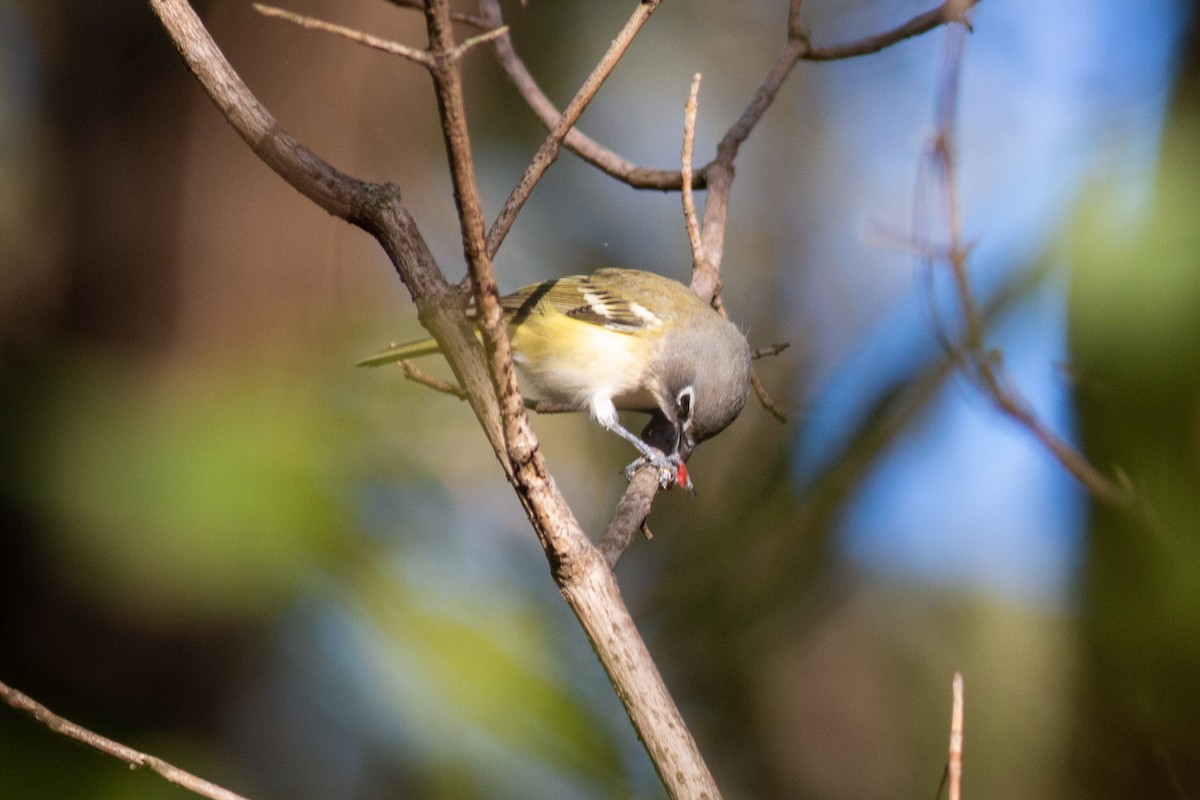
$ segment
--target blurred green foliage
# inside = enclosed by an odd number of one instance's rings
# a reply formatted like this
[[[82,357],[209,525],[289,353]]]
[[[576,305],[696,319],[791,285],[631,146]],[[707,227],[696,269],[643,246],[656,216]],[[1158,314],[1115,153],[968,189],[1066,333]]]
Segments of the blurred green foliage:
[[[1084,579],[1083,629],[1086,643],[1078,757],[1091,797],[1192,796],[1200,792],[1200,578],[1200,226],[1197,222],[1200,205],[1200,120],[1192,103],[1178,113],[1167,131],[1159,174],[1144,222],[1131,226],[1123,215],[1125,208],[1102,191],[1081,219],[1074,238],[1076,264],[1072,282],[1072,362],[1086,448],[1096,464],[1122,470],[1131,480],[1144,507],[1135,515],[1097,507],[1093,520]]]
[[[114,615],[158,617],[162,621],[195,616],[269,614],[301,586],[316,557],[334,541],[344,524],[332,490],[337,438],[319,404],[305,400],[304,373],[208,365],[153,374],[95,353],[72,355],[55,364],[55,373],[37,388],[38,404],[21,420],[22,436],[9,438],[25,449],[17,454],[11,490],[43,520],[48,538],[43,542],[58,571],[77,590]]]
[[[418,713],[413,723],[433,739],[445,737],[440,759],[461,759],[454,772],[470,773],[473,769],[460,745],[470,728],[477,727],[512,749],[587,782],[622,794],[623,772],[608,725],[572,692],[556,658],[548,627],[534,606],[518,602],[497,603],[496,595],[474,603],[459,591],[422,590],[419,595],[386,576],[367,569],[351,591],[365,619],[378,631],[380,647],[375,653],[382,686],[401,687],[419,681],[423,702],[413,702],[417,697],[398,698],[408,714]]]

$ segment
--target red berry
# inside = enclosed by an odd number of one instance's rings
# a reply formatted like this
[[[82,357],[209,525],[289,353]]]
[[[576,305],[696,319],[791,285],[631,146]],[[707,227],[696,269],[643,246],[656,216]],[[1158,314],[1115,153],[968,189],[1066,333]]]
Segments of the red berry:
[[[690,483],[688,471],[684,463],[679,463],[676,472],[676,483],[681,487],[686,488]]]

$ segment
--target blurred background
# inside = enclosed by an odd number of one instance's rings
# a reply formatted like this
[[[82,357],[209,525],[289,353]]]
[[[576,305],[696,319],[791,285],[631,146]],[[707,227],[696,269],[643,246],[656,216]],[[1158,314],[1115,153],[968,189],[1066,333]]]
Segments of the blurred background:
[[[661,495],[650,521],[654,539],[635,542],[616,571],[626,599],[725,793],[732,798],[931,798],[945,763],[952,673],[962,670],[966,687],[965,795],[972,798],[1200,797],[1200,94],[1194,0],[986,0],[967,43],[960,97],[962,213],[988,338],[1043,421],[1135,488],[1154,522],[1095,505],[1030,436],[948,367],[935,332],[959,323],[938,306],[946,281],[905,251],[943,63],[944,30],[850,62],[799,65],[739,158],[724,261],[725,302],[756,348],[787,340],[793,347],[757,369],[791,419],[783,426],[755,405],[690,462],[700,496]],[[536,542],[465,404],[405,382],[398,370],[355,370],[355,359],[421,333],[403,287],[373,240],[310,205],[255,159],[201,92],[145,3],[0,1],[0,678],[75,721],[255,798],[656,798],[663,792],[584,636],[558,596]],[[416,66],[259,16],[241,0],[195,3],[236,69],[285,127],[344,172],[397,183],[446,272],[464,272],[430,81]],[[783,46],[786,2],[663,5],[580,124],[591,135],[639,164],[675,166],[690,75],[703,72],[696,159],[705,161]],[[607,265],[637,266],[686,280],[689,257],[676,195],[631,190],[564,154],[537,189],[496,261],[502,289]],[[108,800],[187,797],[186,792],[59,738],[15,712],[0,707],[0,797]],[[632,3],[534,2],[504,6],[519,50],[551,98],[565,104],[629,12]],[[494,213],[543,136],[541,130],[483,48],[468,59],[471,124],[485,204]],[[576,415],[535,419],[550,466],[588,531],[602,531],[621,491],[629,446]],[[817,44],[839,43],[893,26],[930,4],[908,0],[808,1],[803,14]],[[288,7],[413,45],[425,43],[419,14],[374,1],[293,0]]]

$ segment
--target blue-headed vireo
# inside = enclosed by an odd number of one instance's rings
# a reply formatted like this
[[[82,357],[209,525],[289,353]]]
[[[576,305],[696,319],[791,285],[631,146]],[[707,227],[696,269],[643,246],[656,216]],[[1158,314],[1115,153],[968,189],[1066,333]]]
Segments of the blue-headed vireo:
[[[673,479],[690,490],[690,480],[682,463],[695,446],[726,428],[740,413],[749,392],[751,350],[739,329],[679,282],[640,270],[606,268],[584,276],[571,276],[530,285],[502,298],[521,392],[526,400],[590,414],[600,425],[631,442],[646,460],[667,474],[661,480],[667,487]],[[666,421],[672,432],[667,454],[660,453],[620,424],[617,409],[652,413],[647,432]],[[374,366],[438,352],[436,341],[428,339],[397,346],[359,362]]]

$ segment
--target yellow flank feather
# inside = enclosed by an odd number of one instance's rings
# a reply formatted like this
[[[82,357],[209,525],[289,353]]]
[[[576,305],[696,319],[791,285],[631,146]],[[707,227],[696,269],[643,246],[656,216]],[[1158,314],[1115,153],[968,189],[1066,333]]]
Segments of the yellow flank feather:
[[[544,307],[509,328],[520,385],[527,399],[576,408],[580,411],[595,413],[591,403],[598,397],[613,398],[622,409],[656,409],[654,398],[647,392],[642,391],[649,352],[653,345],[649,339],[579,321],[552,308]]]

